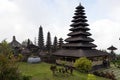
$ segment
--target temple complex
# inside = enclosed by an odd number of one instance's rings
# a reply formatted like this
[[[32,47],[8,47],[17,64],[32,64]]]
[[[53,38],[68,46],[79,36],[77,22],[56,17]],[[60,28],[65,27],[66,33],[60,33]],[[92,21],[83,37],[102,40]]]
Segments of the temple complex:
[[[92,43],[95,40],[90,37],[91,35],[92,34],[88,31],[91,29],[88,28],[89,24],[87,23],[87,19],[86,19],[84,7],[83,7],[80,3],[78,7],[77,5],[74,15],[76,16],[73,16],[73,20],[71,22],[73,23],[69,26],[72,28],[69,29],[70,33],[68,33],[68,37],[66,40],[65,38],[66,44],[63,44],[62,49],[58,50],[57,51],[53,53],[53,55],[61,59],[64,59],[70,61],[75,61],[77,58],[84,57],[90,58],[91,60],[95,58],[95,59],[98,58],[103,58],[101,59],[108,57],[108,53],[106,52],[105,52],[95,49],[97,47],[96,45]]]

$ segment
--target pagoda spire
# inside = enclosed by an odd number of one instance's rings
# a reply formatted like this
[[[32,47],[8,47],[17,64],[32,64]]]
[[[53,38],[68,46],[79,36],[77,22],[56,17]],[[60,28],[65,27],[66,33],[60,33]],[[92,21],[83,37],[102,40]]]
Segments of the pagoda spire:
[[[96,45],[92,43],[94,40],[88,36],[91,36],[91,33],[87,32],[90,30],[87,26],[88,26],[90,25],[86,22],[89,21],[85,18],[87,18],[85,15],[85,10],[83,9],[85,9],[81,4],[81,2],[78,7],[77,5],[74,15],[76,16],[73,16],[73,20],[71,22],[73,23],[69,26],[73,27],[68,30],[72,31],[68,34],[69,37],[64,41],[68,42],[62,47],[68,48],[79,49],[91,49],[96,47]]]
[[[80,1],[79,6],[81,6],[81,2]]]
[[[41,51],[42,50],[44,49],[44,40],[43,29],[41,25],[40,25],[39,29],[38,40],[38,45]]]
[[[13,37],[13,41],[16,41],[16,37],[14,35]]]

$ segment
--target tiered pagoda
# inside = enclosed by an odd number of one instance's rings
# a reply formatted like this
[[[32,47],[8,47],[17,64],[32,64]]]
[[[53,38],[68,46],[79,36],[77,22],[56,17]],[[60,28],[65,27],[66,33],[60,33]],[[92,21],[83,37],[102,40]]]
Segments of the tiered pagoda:
[[[92,43],[90,43],[94,41],[92,38],[88,37],[92,35],[87,31],[91,30],[86,26],[88,26],[90,25],[85,22],[87,22],[85,14],[84,7],[80,4],[77,8],[76,6],[75,16],[72,18],[75,18],[71,21],[74,22],[69,26],[73,27],[69,30],[72,31],[67,35],[70,36],[70,37],[65,40],[67,43],[68,41],[68,43],[64,45],[64,47],[74,49],[91,49],[96,47],[96,45]]]
[[[77,5],[74,15],[76,16],[73,16],[72,24],[70,26],[72,27],[68,30],[72,31],[67,35],[69,36],[66,40],[65,38],[66,44],[63,45],[62,47],[63,47],[62,49],[57,51],[54,53],[52,54],[55,56],[67,59],[68,60],[75,60],[76,58],[83,57],[93,58],[94,57],[106,57],[109,55],[105,52],[103,52],[95,49],[97,46],[96,45],[92,43],[95,40],[91,38],[90,39],[91,33],[89,33],[89,29],[90,30],[87,26],[89,26],[89,24],[87,24],[87,19],[86,19],[84,7],[83,7],[80,3],[78,7]]]

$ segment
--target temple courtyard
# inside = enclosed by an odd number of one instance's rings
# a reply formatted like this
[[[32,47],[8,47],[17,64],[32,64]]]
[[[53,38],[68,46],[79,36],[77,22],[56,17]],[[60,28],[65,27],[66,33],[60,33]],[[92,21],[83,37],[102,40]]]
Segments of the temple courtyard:
[[[87,80],[87,78],[88,74],[84,73],[80,73],[80,72],[74,70],[72,75],[68,74],[70,75],[66,75],[58,73],[58,75],[54,76],[53,75],[51,71],[50,72],[50,68],[51,64],[46,63],[42,62],[37,64],[32,64],[20,62],[19,65],[19,69],[22,73],[23,74],[29,76],[33,77],[32,78],[32,80]],[[95,76],[97,80],[110,80],[108,79],[107,79],[100,77]],[[120,75],[120,72],[119,73]]]

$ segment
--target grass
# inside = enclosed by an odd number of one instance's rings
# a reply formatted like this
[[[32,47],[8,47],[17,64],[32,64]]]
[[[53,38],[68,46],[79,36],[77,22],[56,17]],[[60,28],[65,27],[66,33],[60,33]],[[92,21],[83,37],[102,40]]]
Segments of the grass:
[[[25,63],[21,62],[20,64],[19,62],[19,69],[23,75],[25,75],[32,76],[32,80],[87,80],[87,74],[81,73],[77,71],[75,71],[74,70],[73,75],[69,75],[71,74],[67,75],[66,75],[59,73],[55,76],[53,76],[51,70],[50,72],[50,68],[49,70],[51,64],[44,63],[34,64]],[[96,76],[96,79],[99,80],[109,80],[104,78],[99,77]]]

